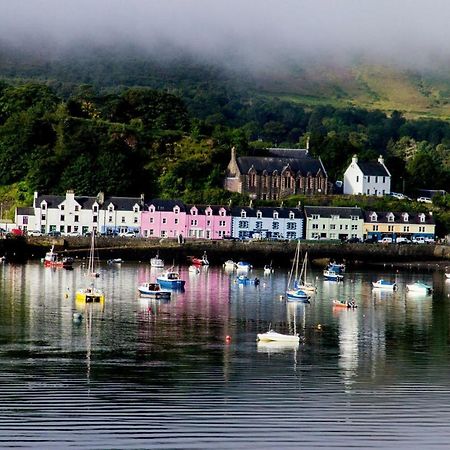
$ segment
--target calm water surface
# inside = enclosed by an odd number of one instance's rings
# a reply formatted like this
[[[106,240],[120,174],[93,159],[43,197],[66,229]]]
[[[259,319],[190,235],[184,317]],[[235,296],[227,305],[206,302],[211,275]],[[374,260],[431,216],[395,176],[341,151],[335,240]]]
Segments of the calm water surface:
[[[213,266],[197,275],[180,268],[186,279],[186,292],[174,294],[169,302],[138,299],[136,285],[154,276],[148,265],[127,263],[115,266],[103,266],[99,283],[108,295],[104,306],[75,304],[74,291],[84,284],[83,272],[78,266],[72,271],[45,269],[36,262],[22,266],[0,265],[0,447],[85,448],[253,448],[346,447],[426,448],[450,446],[450,354],[449,350],[450,284],[440,272],[410,272],[398,273],[349,272],[344,283],[327,282],[318,277],[318,291],[310,305],[287,303],[281,299],[288,275],[281,268],[268,278],[253,270],[262,281],[259,287],[237,285],[233,275]],[[282,333],[297,332],[305,339],[298,347],[256,344],[256,334],[270,327]],[[404,284],[420,279],[435,286],[433,296],[407,295]],[[395,293],[374,293],[369,283],[381,277],[396,279],[401,288]],[[334,310],[329,299],[355,297],[360,307],[356,310]],[[72,320],[75,310],[83,313],[82,322]]]

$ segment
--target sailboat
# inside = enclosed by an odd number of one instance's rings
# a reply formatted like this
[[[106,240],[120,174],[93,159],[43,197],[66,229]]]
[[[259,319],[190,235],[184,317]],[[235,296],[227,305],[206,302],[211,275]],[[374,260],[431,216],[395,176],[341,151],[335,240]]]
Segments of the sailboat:
[[[306,251],[305,256],[305,257],[304,257],[300,274],[299,278],[296,284],[296,287],[306,292],[310,292],[312,293],[316,292],[316,288],[312,283],[307,281],[307,273],[308,255]]]
[[[86,274],[88,278],[91,278],[92,280],[88,287],[77,290],[76,295],[76,301],[83,301],[87,303],[97,303],[104,302],[105,297],[103,291],[100,289],[95,287],[95,280],[98,276],[98,272],[96,272],[94,267],[95,261],[95,233],[93,232],[91,236],[91,244],[90,248],[88,265]]]
[[[288,284],[286,292],[287,300],[290,301],[301,301],[305,303],[309,303],[309,295],[300,286],[301,284],[299,274],[300,247],[300,241],[298,241],[293,263],[289,277]]]

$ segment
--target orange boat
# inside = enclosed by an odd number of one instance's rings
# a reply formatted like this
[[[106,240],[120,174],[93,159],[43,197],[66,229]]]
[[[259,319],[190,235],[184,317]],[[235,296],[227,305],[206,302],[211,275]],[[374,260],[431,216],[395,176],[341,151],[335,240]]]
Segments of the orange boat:
[[[333,305],[333,307],[344,308],[349,309],[353,309],[357,308],[357,306],[354,300],[345,301],[336,299],[332,301]]]

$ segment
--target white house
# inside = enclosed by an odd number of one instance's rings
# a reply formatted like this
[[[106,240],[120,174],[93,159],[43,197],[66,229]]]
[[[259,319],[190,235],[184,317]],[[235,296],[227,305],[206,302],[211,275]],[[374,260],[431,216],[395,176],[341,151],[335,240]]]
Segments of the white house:
[[[304,208],[306,219],[306,239],[316,239],[345,240],[351,238],[357,238],[361,240],[363,237],[364,221],[364,217],[362,209],[358,207],[325,207],[305,206]]]
[[[364,162],[358,161],[358,157],[354,155],[350,164],[344,174],[344,182],[343,193],[353,195],[370,195],[381,196],[390,194],[391,186],[391,175],[384,163],[384,158],[380,155],[377,162]]]
[[[262,238],[275,239],[302,239],[304,236],[304,214],[300,208],[270,207],[262,207],[258,208],[246,207],[234,207],[231,212],[232,217],[231,232],[231,237],[242,239],[258,236]]]
[[[46,233],[57,230],[63,234],[72,233],[82,234],[94,231],[105,233],[133,231],[140,232],[140,216],[144,198],[132,197],[105,197],[103,193],[99,193],[96,197],[82,196],[75,196],[74,191],[68,190],[65,196],[49,195],[40,195],[36,191],[34,195],[33,214],[28,214],[26,228],[30,230],[34,229]],[[23,213],[16,216],[16,224],[23,229]]]

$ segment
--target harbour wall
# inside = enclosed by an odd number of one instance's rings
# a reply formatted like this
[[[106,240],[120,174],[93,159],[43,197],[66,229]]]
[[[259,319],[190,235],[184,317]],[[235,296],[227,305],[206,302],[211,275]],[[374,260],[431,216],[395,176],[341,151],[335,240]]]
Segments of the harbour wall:
[[[248,261],[258,267],[271,262],[276,266],[290,266],[295,250],[297,242],[261,241],[231,241],[191,240],[181,244],[174,240],[165,239],[115,238],[99,237],[96,241],[96,248],[100,259],[120,258],[130,261],[147,261],[157,253],[168,263],[186,263],[190,256],[201,257],[205,250],[212,265],[219,265],[228,259]],[[301,247],[303,253],[308,252],[309,259],[314,263],[323,265],[329,260],[345,261],[351,264],[407,263],[424,262],[439,262],[444,265],[450,263],[450,245],[420,244],[416,245],[378,244],[350,244],[331,242],[317,242],[305,241]],[[0,256],[5,255],[8,260],[20,262],[42,258],[53,244],[55,249],[76,258],[86,258],[91,239],[82,237],[53,239],[48,237],[32,238],[18,238],[0,239]]]

